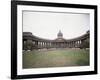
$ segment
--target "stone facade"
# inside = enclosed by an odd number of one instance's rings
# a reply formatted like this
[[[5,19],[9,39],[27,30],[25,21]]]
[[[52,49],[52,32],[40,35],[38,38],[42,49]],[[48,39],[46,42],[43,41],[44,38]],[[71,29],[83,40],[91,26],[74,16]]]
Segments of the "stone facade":
[[[38,37],[34,35],[30,32],[23,32],[23,50],[29,50],[38,49],[42,49],[47,48],[45,49],[54,48],[89,48],[89,38],[90,32],[88,31],[83,35],[72,39],[68,39],[68,40],[64,38],[63,39],[63,35],[61,31],[59,31],[58,35],[57,33],[57,38],[53,40],[45,39]]]

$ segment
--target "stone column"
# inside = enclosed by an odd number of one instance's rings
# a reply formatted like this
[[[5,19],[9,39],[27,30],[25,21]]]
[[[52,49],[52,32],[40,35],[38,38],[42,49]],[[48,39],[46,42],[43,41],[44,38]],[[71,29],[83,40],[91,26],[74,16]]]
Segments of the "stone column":
[[[72,42],[72,49],[73,47],[73,40]]]
[[[75,41],[75,46],[77,49],[77,41]]]
[[[42,43],[42,49],[43,47],[43,41]]]
[[[75,48],[75,40],[73,43],[73,47]]]

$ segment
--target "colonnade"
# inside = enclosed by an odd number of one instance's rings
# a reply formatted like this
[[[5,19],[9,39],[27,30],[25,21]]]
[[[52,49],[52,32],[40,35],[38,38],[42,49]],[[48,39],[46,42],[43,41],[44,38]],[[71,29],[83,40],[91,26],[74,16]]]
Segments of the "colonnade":
[[[48,49],[48,48],[80,48],[80,46],[84,40],[76,40],[76,41],[66,41],[66,42],[54,42],[54,41],[36,41],[36,40],[30,40],[30,44],[27,44],[27,47],[29,45],[30,46],[30,49],[42,49],[42,48],[47,48]],[[25,45],[27,42],[29,42],[29,40],[24,40],[23,42],[25,43],[23,43],[24,46],[23,47],[25,47]],[[31,44],[31,45],[30,45]]]
[[[23,50],[28,50],[39,49],[48,48],[46,49],[51,48],[79,48],[84,47],[82,48],[89,47],[89,33],[84,34],[84,35],[77,38],[72,39],[68,40],[66,40],[62,38],[59,40],[59,38],[58,38],[54,40],[50,40],[42,39],[38,37],[32,35],[32,33],[24,33],[23,40]]]

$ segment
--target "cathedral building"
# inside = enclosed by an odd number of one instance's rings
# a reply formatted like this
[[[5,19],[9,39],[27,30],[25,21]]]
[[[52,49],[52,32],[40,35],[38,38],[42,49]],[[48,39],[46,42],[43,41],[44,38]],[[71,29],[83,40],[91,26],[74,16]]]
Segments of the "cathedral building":
[[[89,48],[89,38],[90,32],[88,31],[83,35],[80,36],[72,39],[67,39],[63,38],[63,33],[60,31],[62,30],[60,30],[57,35],[57,38],[53,40],[45,39],[38,37],[34,35],[30,32],[23,32],[23,50],[31,50],[38,49],[42,49],[47,48],[45,49],[54,48]]]

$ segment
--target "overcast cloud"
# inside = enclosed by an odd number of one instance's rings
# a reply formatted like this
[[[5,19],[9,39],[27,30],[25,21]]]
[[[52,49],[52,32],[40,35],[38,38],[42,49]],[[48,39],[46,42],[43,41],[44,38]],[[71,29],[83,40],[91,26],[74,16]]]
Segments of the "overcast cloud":
[[[75,38],[76,37],[80,36],[88,31],[90,26],[90,18],[89,14],[84,14],[68,13],[59,13],[45,12],[41,12],[29,11],[31,12],[27,11],[24,11],[23,14],[23,32],[32,32],[33,35],[43,38],[49,39],[53,39],[57,38],[57,34],[59,31],[60,29],[63,34],[63,37],[67,39]]]

